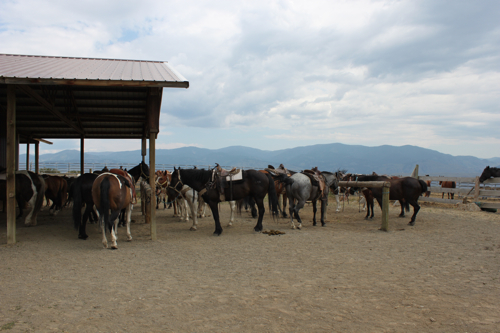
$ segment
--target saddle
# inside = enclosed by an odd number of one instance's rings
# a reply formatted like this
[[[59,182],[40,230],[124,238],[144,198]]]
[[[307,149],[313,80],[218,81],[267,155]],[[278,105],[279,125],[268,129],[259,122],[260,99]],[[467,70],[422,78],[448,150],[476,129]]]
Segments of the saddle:
[[[311,184],[314,186],[318,186],[320,190],[321,196],[321,197],[325,197],[326,195],[326,184],[325,179],[321,172],[319,171],[317,167],[315,167],[310,170],[304,170],[303,173],[311,179]]]
[[[230,190],[230,197],[228,201],[233,201],[233,193],[232,188],[233,182],[238,181],[243,181],[243,174],[242,170],[234,167],[230,170],[223,169],[217,162],[216,166],[213,171],[213,180],[217,179],[216,186],[219,192],[221,201],[226,201],[225,193],[224,189],[229,188]]]

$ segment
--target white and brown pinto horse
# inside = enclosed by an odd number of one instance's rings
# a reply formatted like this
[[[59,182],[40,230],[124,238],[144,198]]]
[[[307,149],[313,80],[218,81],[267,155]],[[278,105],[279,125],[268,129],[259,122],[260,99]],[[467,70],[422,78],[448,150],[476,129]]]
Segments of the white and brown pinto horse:
[[[37,216],[42,207],[45,191],[45,182],[42,176],[39,175],[30,171],[17,171],[15,178],[16,183],[15,188],[16,192],[15,196],[19,209],[19,214],[17,218],[21,217],[23,214],[23,210],[29,203],[29,212],[25,219],[25,226],[33,226],[37,225]],[[3,201],[4,205],[4,210],[5,212],[6,194],[6,186],[5,173],[0,172],[0,201]]]
[[[122,209],[126,209],[126,217],[127,237],[128,241],[133,240],[130,231],[131,212],[133,207],[132,202],[133,195],[131,187],[133,186],[128,179],[119,175],[111,173],[103,173],[96,178],[92,187],[92,195],[94,203],[99,213],[99,219],[102,231],[102,241],[104,248],[107,248],[106,229],[110,230],[111,238],[111,249],[117,249],[117,238],[116,233],[118,222],[118,217]]]

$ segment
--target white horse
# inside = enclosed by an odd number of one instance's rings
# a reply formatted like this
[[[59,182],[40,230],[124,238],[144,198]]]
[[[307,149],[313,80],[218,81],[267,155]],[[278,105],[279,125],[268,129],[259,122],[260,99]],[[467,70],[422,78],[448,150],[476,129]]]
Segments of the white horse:
[[[206,204],[201,197],[198,192],[193,189],[187,185],[183,185],[182,189],[180,190],[176,199],[180,216],[181,221],[189,222],[189,216],[190,212],[193,223],[190,229],[192,231],[196,231],[198,226],[198,217],[204,217],[205,212],[203,208]],[[230,219],[228,226],[232,226],[234,221],[234,216],[236,209],[236,201],[229,201],[230,206],[231,210]],[[203,214],[198,215],[199,209],[200,206],[203,210]]]

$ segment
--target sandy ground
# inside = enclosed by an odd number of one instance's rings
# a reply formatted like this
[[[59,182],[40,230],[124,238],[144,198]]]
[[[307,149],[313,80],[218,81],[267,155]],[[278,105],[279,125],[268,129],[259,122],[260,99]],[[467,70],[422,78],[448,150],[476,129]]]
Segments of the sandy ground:
[[[500,332],[500,213],[470,212],[428,204],[423,205],[414,227],[407,226],[408,218],[398,218],[399,208],[390,208],[390,232],[379,231],[381,211],[377,206],[374,220],[366,222],[356,203],[351,203],[340,213],[335,213],[333,203],[328,206],[327,227],[313,227],[311,222],[312,207],[307,205],[302,214],[305,222],[303,230],[291,230],[287,219],[275,221],[266,213],[264,228],[285,231],[285,235],[275,236],[252,232],[255,221],[246,212],[237,218],[234,227],[226,227],[229,211],[227,203],[221,205],[224,231],[220,237],[211,236],[215,226],[211,217],[202,219],[198,231],[188,231],[191,225],[172,217],[172,210],[157,210],[158,242],[149,241],[149,229],[136,207],[132,228],[133,242],[126,242],[124,228],[119,229],[118,251],[102,249],[100,233],[95,224],[88,227],[89,240],[78,240],[68,208],[55,218],[42,211],[37,227],[24,228],[18,220],[18,243],[12,246],[6,245],[5,213],[0,213],[0,331],[13,332]]]

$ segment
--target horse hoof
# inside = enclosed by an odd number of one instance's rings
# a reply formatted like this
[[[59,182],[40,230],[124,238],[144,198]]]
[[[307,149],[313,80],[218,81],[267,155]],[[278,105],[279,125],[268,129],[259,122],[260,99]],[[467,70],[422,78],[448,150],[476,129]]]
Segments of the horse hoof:
[[[88,237],[88,235],[79,235],[78,238],[84,240],[86,240]]]
[[[213,235],[216,236],[220,236],[222,232],[222,230],[219,231],[217,230],[215,231],[214,231]]]
[[[193,231],[197,231],[197,228],[196,227],[192,227],[188,230]]]
[[[408,224],[408,225],[413,226],[415,225],[415,222],[414,221],[410,221]]]
[[[112,248],[110,249],[115,250],[119,248],[115,245],[114,245],[110,247]]]
[[[325,227],[326,225],[326,223],[322,223],[322,227]]]

